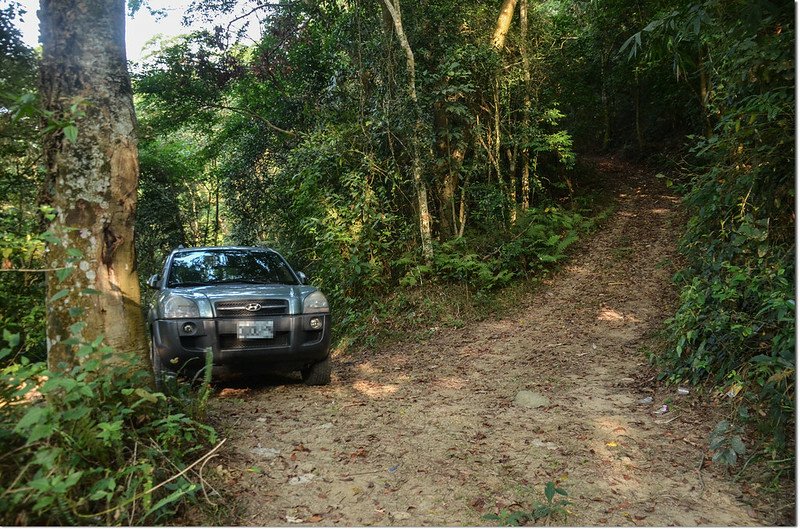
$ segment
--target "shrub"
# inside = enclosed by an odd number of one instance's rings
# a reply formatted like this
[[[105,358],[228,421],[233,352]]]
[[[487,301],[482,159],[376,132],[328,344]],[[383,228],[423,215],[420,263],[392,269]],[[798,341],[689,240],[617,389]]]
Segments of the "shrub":
[[[91,343],[75,343],[79,365],[66,372],[51,372],[42,362],[30,362],[24,357],[0,370],[0,486],[0,523],[10,525],[152,525],[167,522],[181,505],[194,499],[201,486],[189,471],[192,463],[208,460],[210,446],[217,441],[215,431],[186,414],[177,400],[151,390],[152,375],[146,370],[131,371],[126,356],[102,345],[100,338]],[[4,338],[9,346],[0,350],[0,358],[7,358],[19,344],[19,336],[5,331]]]
[[[711,10],[717,30],[703,35],[703,43],[715,64],[709,108],[719,119],[710,137],[694,138],[691,181],[685,198],[691,217],[681,246],[688,267],[676,277],[681,287],[680,306],[669,324],[671,344],[663,358],[669,377],[697,382],[710,380],[739,405],[739,418],[752,418],[775,449],[785,449],[787,440],[792,438],[795,416],[795,321],[794,276],[795,234],[794,129],[795,115],[793,46],[794,30],[788,4],[749,21],[736,16],[737,10]]]

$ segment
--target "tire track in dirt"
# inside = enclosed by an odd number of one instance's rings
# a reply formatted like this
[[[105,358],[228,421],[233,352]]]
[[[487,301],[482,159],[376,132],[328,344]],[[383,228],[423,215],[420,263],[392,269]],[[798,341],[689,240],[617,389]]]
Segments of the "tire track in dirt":
[[[334,380],[330,387],[309,388],[290,378],[262,387],[225,388],[212,402],[210,413],[231,447],[218,469],[241,502],[241,525],[273,526],[300,523],[322,525],[485,525],[480,516],[498,509],[527,507],[541,499],[545,482],[556,481],[571,494],[569,525],[761,525],[765,520],[743,502],[742,492],[716,468],[701,468],[707,433],[714,424],[698,395],[680,396],[655,386],[641,347],[671,313],[675,296],[670,280],[678,233],[677,198],[667,193],[658,181],[635,168],[608,159],[599,166],[606,179],[616,179],[617,209],[601,231],[584,243],[564,269],[542,284],[517,315],[471,324],[462,329],[441,331],[427,342],[399,344],[381,351],[365,350],[334,359]],[[514,402],[521,390],[547,398],[544,406],[532,408]],[[669,397],[671,411],[660,416],[653,413]],[[637,401],[651,394],[655,404],[643,405]]]

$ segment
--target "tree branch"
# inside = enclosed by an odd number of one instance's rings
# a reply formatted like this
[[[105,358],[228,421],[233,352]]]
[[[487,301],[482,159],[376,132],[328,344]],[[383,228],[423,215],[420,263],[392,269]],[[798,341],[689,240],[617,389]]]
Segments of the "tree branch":
[[[279,127],[260,115],[247,109],[225,105],[207,103],[202,106],[209,108],[213,108],[223,110],[229,110],[254,119],[261,122],[269,128],[275,131],[291,137],[297,137],[298,135],[296,132],[284,129]]]

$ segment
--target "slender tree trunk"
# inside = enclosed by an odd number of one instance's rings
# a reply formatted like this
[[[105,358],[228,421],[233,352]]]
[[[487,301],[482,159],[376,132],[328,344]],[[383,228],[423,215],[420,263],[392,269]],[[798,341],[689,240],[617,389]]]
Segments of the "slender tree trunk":
[[[529,134],[531,113],[532,109],[531,100],[532,84],[530,66],[530,59],[528,51],[528,0],[520,0],[520,52],[522,57],[523,67],[523,76],[525,87],[523,102],[523,106],[522,127],[524,131],[524,137],[527,143]],[[527,144],[521,148],[521,206],[523,211],[527,210],[530,205],[530,151]]]
[[[213,196],[210,187],[207,185],[203,185],[206,194],[205,201],[206,212],[205,213],[205,220],[203,232],[202,245],[207,246],[209,244],[211,225],[212,197]]]
[[[137,198],[138,166],[135,118],[125,52],[125,0],[41,0],[40,12],[43,53],[40,74],[41,95],[44,107],[58,117],[69,116],[71,105],[85,100],[85,116],[77,119],[77,140],[69,141],[67,132],[57,131],[45,137],[44,148],[55,216],[51,230],[59,240],[49,245],[47,253],[48,265],[53,268],[65,267],[65,271],[48,275],[47,333],[48,361],[52,370],[71,366],[77,363],[74,347],[62,342],[72,335],[80,340],[91,341],[100,336],[117,351],[139,353],[140,366],[148,366],[147,347],[134,254],[134,218]],[[85,327],[72,326],[77,322],[85,322]]]
[[[644,149],[644,138],[641,123],[641,110],[640,95],[641,87],[638,68],[634,68],[635,76],[634,98],[635,116],[635,130],[636,134],[638,151],[641,153]]]
[[[437,155],[436,169],[438,185],[439,223],[439,240],[447,240],[455,235],[457,221],[455,215],[455,194],[458,183],[458,175],[454,170],[450,143],[448,138],[449,122],[446,112],[441,104],[435,104],[434,109],[434,132],[437,139],[436,143]]]
[[[612,132],[610,103],[607,90],[607,78],[608,60],[607,56],[604,52],[601,61],[601,98],[603,117],[603,132],[602,151],[606,151],[610,147]]]
[[[493,141],[493,160],[497,179],[502,188],[504,186],[503,177],[501,167],[501,113],[502,111],[500,95],[500,87],[499,78],[495,78],[493,95],[494,107],[494,118]]]
[[[193,246],[199,245],[200,239],[200,222],[197,204],[197,199],[195,193],[191,190],[189,190],[190,204],[191,208],[191,218],[189,222],[189,226],[191,230],[192,241],[191,242]]]
[[[383,4],[391,17],[397,39],[406,56],[409,97],[413,107],[415,122],[412,138],[412,179],[416,188],[419,216],[419,220],[423,255],[429,262],[433,256],[431,221],[428,205],[427,188],[422,175],[422,162],[421,155],[422,147],[421,143],[422,125],[422,119],[416,89],[415,57],[405,35],[403,27],[399,0],[383,0]]]
[[[467,216],[467,191],[469,184],[469,179],[470,173],[467,173],[462,184],[460,199],[458,221],[459,219],[457,237],[462,237],[465,231]]]
[[[214,243],[215,245],[219,244],[220,222],[220,203],[219,182],[217,182],[215,188],[214,194],[215,198],[215,210],[214,233]]]
[[[516,171],[516,164],[518,153],[518,149],[515,145],[513,148],[507,146],[506,155],[508,160],[509,180],[509,191],[508,195],[512,207],[510,217],[512,224],[516,222],[516,216],[518,204]]]
[[[705,50],[701,48],[698,58],[699,80],[699,95],[702,115],[704,120],[705,128],[705,135],[708,139],[712,136],[713,132],[710,115],[708,108],[709,89],[708,88],[708,78],[705,66],[704,55]]]
[[[494,101],[494,120],[493,159],[499,184],[502,190],[505,190],[505,184],[501,169],[501,121],[502,109],[500,101],[500,72],[496,72],[493,97]],[[517,2],[517,0],[504,0],[490,43],[493,48],[500,52],[505,45],[505,40],[510,28]],[[511,212],[511,217],[512,223],[515,219],[516,210],[514,206]]]

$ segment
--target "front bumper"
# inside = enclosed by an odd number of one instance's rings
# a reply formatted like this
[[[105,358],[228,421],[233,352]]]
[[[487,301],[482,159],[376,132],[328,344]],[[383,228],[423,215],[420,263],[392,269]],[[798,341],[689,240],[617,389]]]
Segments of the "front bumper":
[[[327,357],[329,353],[330,339],[330,314],[305,314],[301,315],[286,315],[254,319],[203,318],[156,320],[152,322],[151,329],[154,353],[159,355],[163,367],[171,371],[184,373],[195,372],[204,366],[206,350],[211,349],[214,370],[222,372],[236,371],[243,372],[302,369]],[[273,339],[237,339],[237,323],[244,321],[250,322],[268,320],[273,321]],[[312,318],[322,318],[322,329],[314,330],[309,323]]]

